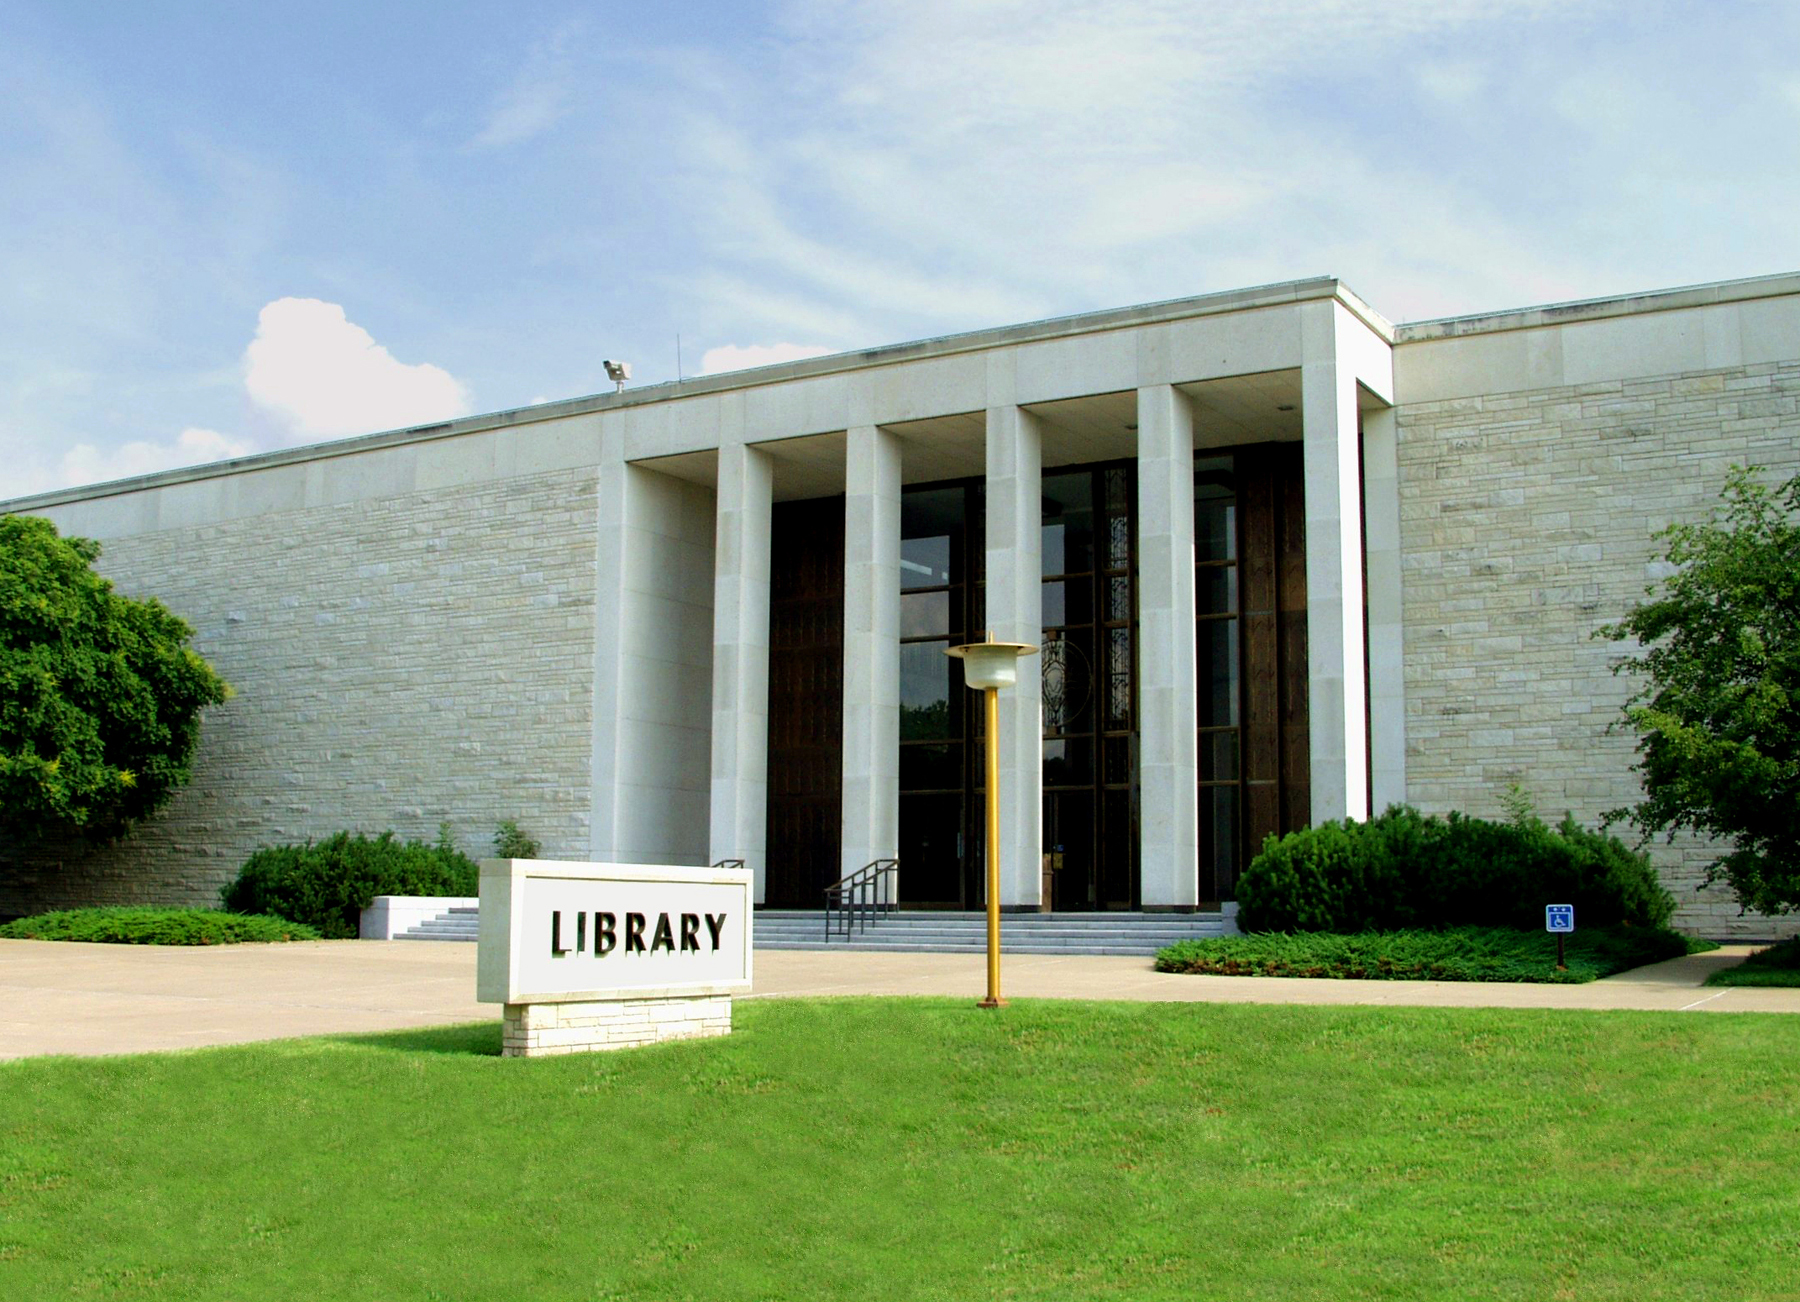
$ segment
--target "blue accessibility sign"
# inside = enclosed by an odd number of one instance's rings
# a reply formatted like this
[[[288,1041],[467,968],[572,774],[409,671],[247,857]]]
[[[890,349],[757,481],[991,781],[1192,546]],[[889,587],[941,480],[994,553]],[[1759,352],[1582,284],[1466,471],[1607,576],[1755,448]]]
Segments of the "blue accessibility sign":
[[[1546,905],[1545,916],[1546,931],[1552,933],[1571,933],[1575,931],[1574,906],[1565,904]]]

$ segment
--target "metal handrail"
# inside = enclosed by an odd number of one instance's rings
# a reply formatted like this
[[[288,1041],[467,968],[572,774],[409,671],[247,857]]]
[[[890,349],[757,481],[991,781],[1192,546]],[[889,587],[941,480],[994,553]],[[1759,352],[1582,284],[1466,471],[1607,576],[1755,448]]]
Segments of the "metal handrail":
[[[870,919],[891,913],[896,906],[890,881],[897,876],[898,858],[876,859],[824,888],[825,906],[825,938],[829,943],[834,931],[834,912],[842,920],[842,935],[848,938],[853,930],[866,930]]]
[[[729,869],[733,868],[741,870],[747,866],[743,858],[727,858],[716,862],[711,866],[715,869]]]

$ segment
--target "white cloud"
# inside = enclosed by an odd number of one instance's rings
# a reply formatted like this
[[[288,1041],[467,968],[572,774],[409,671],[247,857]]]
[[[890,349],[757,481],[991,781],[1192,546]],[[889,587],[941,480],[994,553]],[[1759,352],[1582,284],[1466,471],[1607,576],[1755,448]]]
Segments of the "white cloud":
[[[569,113],[574,104],[577,82],[567,49],[579,26],[570,23],[530,50],[525,65],[513,82],[495,97],[484,126],[469,143],[473,148],[498,148],[521,143],[548,130]]]
[[[766,345],[723,345],[708,350],[702,355],[700,371],[703,375],[734,371],[827,355],[835,350],[828,347],[787,343],[777,343]]]
[[[65,453],[58,468],[59,484],[44,487],[72,487],[133,477],[170,469],[245,456],[257,450],[250,441],[201,427],[189,427],[169,442],[134,441],[107,450],[90,443],[77,444]]]
[[[786,293],[788,321],[848,314],[887,333],[948,330],[1318,274],[1339,274],[1398,317],[1439,308],[1410,291],[1435,284],[1465,310],[1510,303],[1600,262],[1585,235],[1546,239],[1544,208],[1519,198],[1545,182],[1543,141],[1564,142],[1542,91],[1610,54],[1618,0],[1280,0],[1196,10],[1191,0],[794,0],[779,11],[785,40],[769,78],[689,77],[680,150],[709,256],[695,261],[684,284],[717,337],[795,328],[712,296],[720,282],[745,284],[747,299]],[[1488,74],[1509,61],[1524,70],[1509,81]],[[833,336],[862,343],[865,323]]]
[[[445,370],[427,363],[408,365],[397,360],[361,327],[349,321],[342,306],[324,301],[289,297],[271,302],[260,311],[256,335],[244,354],[244,387],[253,401],[279,417],[302,439],[331,438],[445,420],[468,414],[472,410],[467,389]]]

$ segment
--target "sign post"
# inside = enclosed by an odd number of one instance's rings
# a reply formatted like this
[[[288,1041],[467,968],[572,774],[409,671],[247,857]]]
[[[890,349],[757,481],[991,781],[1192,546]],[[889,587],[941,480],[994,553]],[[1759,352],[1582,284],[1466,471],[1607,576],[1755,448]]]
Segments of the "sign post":
[[[753,878],[747,870],[535,860],[484,860],[481,865],[477,1000],[504,1005],[504,1056],[534,1056],[618,1048],[670,1039],[729,1034],[732,996],[751,986]]]
[[[1565,904],[1550,904],[1545,909],[1546,931],[1555,935],[1557,940],[1557,970],[1566,970],[1564,946],[1564,936],[1575,931],[1574,906]]]

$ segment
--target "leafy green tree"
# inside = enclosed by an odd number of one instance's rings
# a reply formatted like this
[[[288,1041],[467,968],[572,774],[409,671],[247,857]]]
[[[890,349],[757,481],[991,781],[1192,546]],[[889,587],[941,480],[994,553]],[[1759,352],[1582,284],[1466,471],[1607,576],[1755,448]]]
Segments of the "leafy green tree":
[[[1643,801],[1609,816],[1628,819],[1647,834],[1685,829],[1722,840],[1733,847],[1708,868],[1708,881],[1727,881],[1743,905],[1770,914],[1800,909],[1800,475],[1775,488],[1761,482],[1755,467],[1733,469],[1711,518],[1702,524],[1676,524],[1659,533],[1674,572],[1646,590],[1650,599],[1634,607],[1621,622],[1599,632],[1616,641],[1635,639],[1639,648],[1614,668],[1643,678],[1624,710],[1640,737],[1638,765],[1645,794]]]
[[[126,599],[92,569],[101,547],[90,539],[62,538],[46,518],[0,515],[0,837],[16,843],[55,833],[77,832],[95,838],[113,835],[158,809],[189,777],[201,710],[229,698],[229,687],[187,643],[192,630],[157,601]]]

